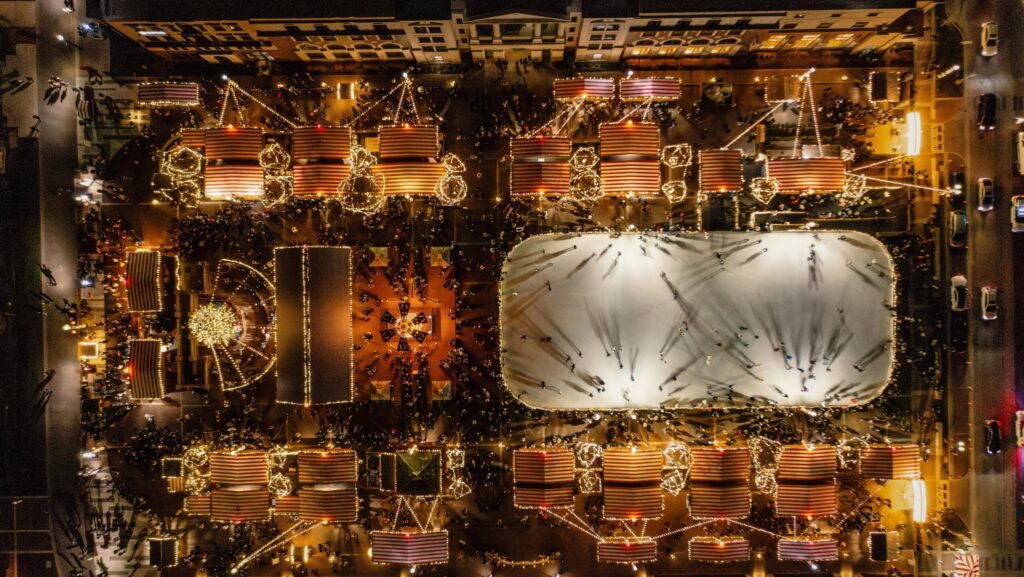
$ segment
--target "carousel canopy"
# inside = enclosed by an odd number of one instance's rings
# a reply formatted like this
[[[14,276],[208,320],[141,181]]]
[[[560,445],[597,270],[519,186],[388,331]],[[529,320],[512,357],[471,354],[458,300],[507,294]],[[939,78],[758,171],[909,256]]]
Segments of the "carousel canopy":
[[[619,80],[619,98],[625,101],[643,101],[649,99],[657,101],[669,101],[678,99],[680,94],[680,81],[676,78],[624,78]]]
[[[750,466],[750,459],[749,450],[745,447],[724,449],[709,447],[697,447],[692,450],[693,461],[691,471],[691,479],[695,482],[704,481],[708,482],[735,481],[747,482],[749,478]]]
[[[652,485],[612,485],[606,484],[604,488],[604,501],[603,518],[609,520],[659,519],[662,515],[664,510],[664,498],[660,484]]]
[[[133,399],[158,399],[163,397],[165,393],[163,385],[163,356],[160,348],[161,342],[157,339],[134,339],[129,341],[128,362],[128,376],[130,384],[130,394]]]
[[[655,484],[660,483],[664,459],[662,452],[654,449],[635,449],[627,447],[610,447],[604,451],[604,480],[606,484]]]
[[[276,334],[278,355],[277,401],[303,405],[348,402],[352,400],[352,365],[351,256],[349,247],[287,247],[274,250],[277,317]]]
[[[599,100],[609,100],[615,97],[615,81],[611,78],[597,78],[591,77],[581,78],[568,78],[556,79],[553,84],[553,93],[556,100],[573,100],[582,97]]]
[[[219,127],[206,130],[205,145],[207,162],[205,176],[205,192],[208,197],[215,198],[231,196],[238,197],[247,197],[260,196],[263,191],[263,170],[258,161],[258,156],[263,146],[262,130],[255,128]]]
[[[266,485],[268,481],[268,465],[266,452],[259,450],[246,450],[235,453],[224,451],[215,451],[210,454],[210,483],[214,485]]]
[[[779,480],[816,481],[831,480],[835,477],[837,469],[837,455],[835,447],[819,446],[809,449],[801,445],[785,447],[779,459],[778,466],[778,476]]]
[[[620,538],[610,538],[598,542],[597,549],[597,557],[599,562],[623,563],[646,562],[652,562],[657,560],[657,544],[652,538],[645,538],[628,539]]]
[[[921,478],[920,467],[920,449],[918,445],[908,445],[878,446],[869,447],[862,451],[860,460],[861,474],[866,477],[877,479],[896,479],[911,480]]]
[[[199,85],[194,82],[152,82],[138,85],[138,101],[140,105],[156,108],[169,107],[187,107],[199,105]]]
[[[605,192],[614,195],[630,194],[645,195],[659,194],[661,182],[660,145],[660,135],[658,125],[651,123],[638,123],[631,120],[623,122],[602,124],[600,127],[601,155],[600,172]]]
[[[355,487],[308,487],[299,489],[299,506],[298,515],[301,520],[343,523],[356,522],[358,515],[358,495]]]
[[[128,310],[133,313],[150,312],[159,312],[162,308],[162,289],[161,278],[162,256],[160,252],[149,250],[138,250],[127,253],[125,284],[128,300]]]
[[[689,557],[692,561],[697,561],[718,563],[748,561],[750,557],[750,544],[748,539],[739,537],[727,537],[697,536],[690,540],[688,545]]]
[[[294,160],[293,173],[293,186],[294,194],[299,197],[311,197],[336,194],[338,185],[347,177],[349,171],[345,161],[349,156],[351,136],[351,130],[347,127],[337,127],[313,126],[296,128],[292,136],[292,156]]]
[[[511,194],[515,196],[541,194],[561,195],[568,192],[571,173],[568,161],[571,155],[571,141],[566,138],[558,138],[541,136],[511,140],[512,163],[511,168]]]
[[[324,449],[326,450],[300,452],[298,456],[298,477],[300,483],[313,485],[320,484],[353,483],[357,482],[357,460],[355,452],[350,449]]]
[[[812,538],[785,537],[778,540],[778,558],[782,560],[805,561],[821,561],[838,559],[838,544],[836,540],[831,538]]]
[[[766,176],[777,179],[780,192],[803,192],[812,191],[824,193],[843,189],[845,180],[845,164],[841,158],[778,158],[768,160],[766,164]]]
[[[370,532],[370,545],[372,549],[372,561],[378,564],[420,565],[448,563],[448,532],[444,530],[424,532],[375,531]]]
[[[210,496],[210,516],[213,521],[228,521],[238,523],[270,519],[270,493],[265,487],[245,486],[235,486],[222,489],[214,489]]]
[[[690,488],[689,502],[690,516],[696,519],[719,519],[742,518],[749,516],[751,504],[751,494],[748,485],[723,486],[694,483]]]
[[[698,151],[698,159],[699,189],[704,192],[733,192],[741,190],[743,186],[743,176],[742,151],[735,149],[710,149]]]
[[[834,483],[820,484],[801,484],[779,483],[777,487],[776,502],[776,515],[782,517],[803,517],[809,519],[834,515],[838,514],[837,487]]]

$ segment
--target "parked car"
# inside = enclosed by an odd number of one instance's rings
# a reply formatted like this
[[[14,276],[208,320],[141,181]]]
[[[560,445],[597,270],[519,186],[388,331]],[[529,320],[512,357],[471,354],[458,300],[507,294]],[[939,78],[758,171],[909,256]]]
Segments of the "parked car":
[[[1001,432],[1001,425],[1000,421],[993,419],[985,420],[985,450],[987,454],[997,454],[1002,451]]]
[[[993,210],[995,203],[995,189],[992,179],[983,177],[978,179],[978,200],[979,198],[978,210],[982,212],[987,212]]]
[[[998,24],[992,20],[981,25],[981,54],[985,57],[992,57],[998,53]]]
[[[980,130],[995,130],[996,114],[997,99],[995,94],[987,93],[979,97],[978,106],[978,125]]]
[[[1024,447],[1024,410],[1019,410],[1015,412],[1015,431],[1016,443],[1018,447]]]
[[[1011,213],[1010,217],[1011,221],[1011,228],[1012,232],[1024,232],[1024,195],[1014,195],[1011,200]]]
[[[966,186],[966,181],[964,172],[960,171],[956,171],[951,174],[950,181],[953,196],[962,198],[965,192]]]
[[[981,315],[983,320],[995,320],[998,316],[998,289],[994,286],[983,286],[981,290]]]
[[[1024,176],[1024,132],[1016,131],[1013,136],[1013,167],[1016,174]]]
[[[949,213],[947,228],[948,242],[950,247],[957,248],[964,247],[966,243],[967,233],[967,217],[965,211],[961,210],[954,210]]]
[[[951,309],[958,312],[967,310],[969,303],[969,296],[966,277],[960,273],[951,277],[950,281],[951,303]]]

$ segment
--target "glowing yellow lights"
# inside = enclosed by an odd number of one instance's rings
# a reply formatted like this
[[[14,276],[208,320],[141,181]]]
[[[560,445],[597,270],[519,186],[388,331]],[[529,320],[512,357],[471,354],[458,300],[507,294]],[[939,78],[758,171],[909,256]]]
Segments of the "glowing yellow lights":
[[[754,177],[750,183],[750,193],[757,200],[763,204],[767,205],[773,197],[779,193],[779,185],[778,180],[772,177]]]
[[[906,113],[905,119],[906,123],[905,131],[906,133],[906,144],[905,153],[909,156],[915,156],[921,154],[922,138],[922,128],[921,113],[914,111]]]
[[[269,173],[274,174],[283,173],[289,169],[291,162],[291,156],[277,141],[268,143],[258,154],[258,161],[263,170]]]
[[[226,346],[237,334],[239,322],[238,318],[235,314],[227,305],[219,304],[210,304],[199,307],[191,316],[188,323],[188,327],[192,335],[202,344],[207,347]]]
[[[583,147],[576,150],[568,161],[570,166],[569,198],[578,202],[593,202],[604,196],[604,191],[602,179],[597,173],[595,169],[600,159],[593,147]]]
[[[350,172],[337,188],[338,201],[343,209],[352,212],[370,215],[379,212],[385,202],[385,180],[383,175],[376,175],[372,173],[372,168],[376,161],[375,157],[363,147],[353,144],[350,154]]]
[[[468,186],[462,174],[466,171],[465,164],[455,154],[448,153],[441,160],[445,174],[437,182],[434,189],[435,196],[441,203],[449,206],[456,205],[466,198],[468,191]]]
[[[182,145],[177,145],[162,154],[159,171],[154,175],[151,184],[155,192],[170,201],[176,201],[186,208],[196,208],[203,197],[203,190],[200,184],[205,163],[205,157],[195,149]]]
[[[912,520],[916,523],[922,523],[926,522],[928,517],[927,512],[927,494],[924,480],[919,479],[911,481],[912,505]]]

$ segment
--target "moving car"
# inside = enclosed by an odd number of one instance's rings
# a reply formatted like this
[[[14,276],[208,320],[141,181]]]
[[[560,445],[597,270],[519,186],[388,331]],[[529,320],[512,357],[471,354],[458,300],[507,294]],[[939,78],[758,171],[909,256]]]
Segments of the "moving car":
[[[950,212],[948,219],[947,226],[948,242],[950,247],[957,248],[964,247],[966,243],[967,227],[967,218],[966,213],[962,210],[956,210]]]
[[[952,193],[954,197],[962,197],[964,195],[966,186],[966,181],[964,172],[960,171],[956,171],[951,174],[950,182],[952,189]]]
[[[998,316],[998,289],[994,286],[983,286],[981,290],[981,315],[983,320],[995,320]]]
[[[1000,421],[994,419],[990,419],[985,421],[985,450],[987,454],[997,454],[1002,451],[1001,434],[1001,425]]]
[[[998,24],[992,20],[981,25],[981,54],[985,57],[991,57],[998,53]]]
[[[978,178],[978,195],[979,201],[978,210],[982,212],[987,212],[993,210],[995,201],[995,191],[993,181],[989,178],[983,178]]]
[[[979,97],[978,106],[978,125],[980,130],[994,130],[996,119],[996,111],[997,99],[994,93],[986,93]]]
[[[967,311],[969,298],[966,276],[960,274],[952,276],[950,281],[951,307],[952,311]]]
[[[1014,195],[1011,200],[1011,212],[1010,216],[1011,220],[1011,229],[1013,233],[1024,232],[1024,195]]]

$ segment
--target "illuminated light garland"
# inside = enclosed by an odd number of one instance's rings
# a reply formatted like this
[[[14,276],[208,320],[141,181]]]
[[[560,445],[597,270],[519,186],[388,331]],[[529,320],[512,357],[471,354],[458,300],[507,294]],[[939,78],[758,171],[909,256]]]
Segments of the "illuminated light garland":
[[[264,191],[261,200],[265,207],[270,207],[276,206],[286,202],[292,197],[294,190],[294,183],[292,175],[282,174],[280,175],[265,176],[264,183]]]
[[[684,488],[689,478],[693,457],[689,447],[683,443],[670,442],[662,452],[666,468],[670,469],[662,476],[662,488],[673,496],[677,496]]]
[[[755,437],[748,442],[754,473],[754,488],[760,493],[776,496],[777,484],[775,477],[778,471],[780,458],[784,449],[782,444],[777,441],[763,437]]]
[[[660,159],[663,164],[671,169],[678,168],[688,168],[692,166],[693,160],[693,152],[691,144],[682,144],[670,145],[662,148]]]
[[[239,322],[238,318],[228,306],[221,304],[208,304],[200,307],[190,315],[188,325],[189,331],[200,343],[207,347],[226,346],[237,334]]]
[[[840,149],[840,157],[844,162],[848,164],[852,164],[856,159],[856,150],[853,148],[848,148],[844,147]]]
[[[591,494],[600,493],[602,490],[602,480],[598,471],[591,469],[585,469],[580,474],[578,482],[580,492],[584,494]]]
[[[540,555],[537,559],[520,561],[510,559],[496,553],[485,553],[485,561],[497,567],[532,568],[541,566],[560,561],[560,555]]]
[[[270,492],[279,498],[289,495],[292,491],[292,485],[291,480],[280,472],[276,472],[270,476],[267,487]]]
[[[772,177],[754,177],[750,183],[750,192],[753,197],[766,206],[775,195],[779,194],[779,185],[778,180]]]
[[[867,181],[867,177],[863,175],[851,173],[847,172],[845,177],[843,189],[840,194],[841,198],[849,200],[860,200],[868,190]]]
[[[203,169],[205,165],[205,158],[198,150],[182,145],[176,145],[161,155],[160,168],[153,176],[150,182],[152,189],[163,197],[172,202],[176,200],[184,207],[189,209],[198,207],[199,203],[204,197],[203,188],[201,184]],[[166,181],[161,184],[160,180]]]
[[[289,454],[286,448],[281,445],[275,445],[267,451],[267,460],[269,468],[277,469],[281,469],[285,468]]]
[[[267,144],[260,152],[257,157],[259,164],[264,171],[272,175],[276,175],[285,172],[289,169],[291,162],[291,156],[278,142],[274,141]]]
[[[576,448],[576,457],[580,464],[585,468],[593,467],[597,460],[603,458],[603,448],[599,445],[595,443],[587,443],[579,443]]]
[[[205,161],[205,157],[198,151],[187,146],[181,145],[175,145],[163,154],[161,162],[161,171],[167,174],[177,177],[196,177],[202,172]]]
[[[840,440],[836,445],[838,461],[840,468],[847,469],[852,467],[859,463],[861,451],[867,448],[869,444],[863,437],[854,437],[853,438]]]
[[[688,475],[688,472],[678,469],[669,471],[663,475],[661,483],[661,488],[673,496],[677,496],[685,487]]]
[[[350,172],[337,188],[337,200],[343,209],[351,212],[369,215],[379,212],[385,203],[385,180],[383,175],[376,175],[372,173],[372,166],[376,163],[376,159],[365,148],[353,144],[350,154]]]
[[[568,162],[570,166],[570,178],[568,195],[570,199],[579,202],[593,202],[604,196],[604,191],[602,179],[594,169],[600,159],[593,147],[583,147],[576,150],[570,158]]]
[[[462,174],[466,171],[465,165],[455,154],[447,153],[441,161],[445,172],[435,185],[434,194],[442,204],[450,206],[458,204],[465,199],[468,194],[468,186]]]
[[[681,202],[688,196],[688,188],[686,182],[683,180],[673,180],[665,182],[661,187],[661,190],[670,203]]]

